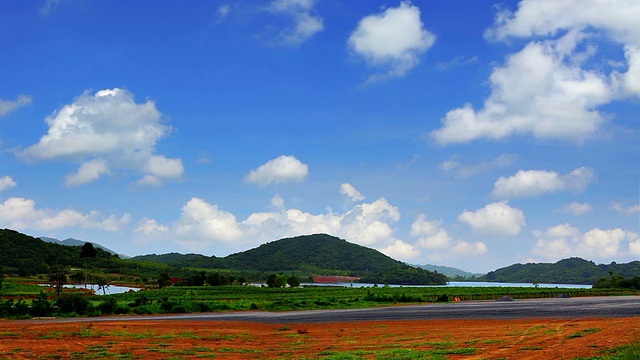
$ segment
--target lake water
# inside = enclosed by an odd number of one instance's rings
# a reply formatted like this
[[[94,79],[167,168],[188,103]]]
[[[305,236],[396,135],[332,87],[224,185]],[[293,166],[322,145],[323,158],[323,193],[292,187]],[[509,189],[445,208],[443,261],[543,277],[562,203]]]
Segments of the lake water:
[[[492,282],[467,282],[453,281],[443,285],[388,285],[391,287],[466,287],[535,287],[534,283],[514,283]],[[303,283],[302,286],[331,286],[354,287],[371,287],[375,284],[363,283]],[[592,285],[568,284],[551,284],[539,283],[536,287],[543,288],[581,288],[588,289],[592,288]],[[379,284],[378,284],[378,286],[384,286]]]
[[[120,286],[111,285],[107,287],[104,293],[102,289],[98,290],[98,285],[87,284],[86,288],[94,291],[96,295],[102,295],[106,293],[106,295],[122,293],[128,292],[129,290],[138,291],[140,288],[136,288]],[[66,284],[62,287],[67,288],[74,288],[83,289],[86,287],[81,284]],[[50,286],[47,284],[41,284],[41,286]]]

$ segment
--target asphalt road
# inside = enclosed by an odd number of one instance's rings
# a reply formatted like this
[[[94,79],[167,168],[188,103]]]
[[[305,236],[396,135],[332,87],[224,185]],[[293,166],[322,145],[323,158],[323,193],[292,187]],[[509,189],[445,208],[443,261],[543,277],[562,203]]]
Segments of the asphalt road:
[[[223,313],[207,313],[172,315],[103,317],[45,320],[60,322],[75,322],[88,321],[92,322],[111,321],[162,321],[167,320],[178,321],[182,320],[201,321],[240,321],[283,324],[288,323],[348,322],[369,321],[449,319],[512,319],[535,318],[597,318],[640,317],[640,296],[611,296],[605,297],[564,298],[505,301],[474,301],[451,303],[359,309],[273,312],[260,312],[254,311]]]

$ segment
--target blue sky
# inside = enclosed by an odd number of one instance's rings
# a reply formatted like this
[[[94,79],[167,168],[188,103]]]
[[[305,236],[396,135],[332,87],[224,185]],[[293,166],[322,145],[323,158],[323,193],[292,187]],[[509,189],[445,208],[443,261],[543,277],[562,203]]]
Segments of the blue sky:
[[[564,1],[336,1],[330,0],[102,2],[83,0],[1,2],[0,8],[0,226],[33,235],[94,241],[126,255],[174,252],[224,256],[284,237],[323,232],[382,251],[392,257],[409,263],[446,265],[483,273],[512,263],[549,262],[575,256],[601,263],[634,261],[639,258],[640,126],[640,5],[635,1],[568,0]]]

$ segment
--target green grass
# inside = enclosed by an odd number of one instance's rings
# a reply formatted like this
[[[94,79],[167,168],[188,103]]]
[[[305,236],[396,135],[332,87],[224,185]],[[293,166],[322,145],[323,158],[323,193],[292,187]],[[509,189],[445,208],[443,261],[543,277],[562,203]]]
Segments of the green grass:
[[[567,335],[567,339],[577,338],[582,337],[589,334],[597,333],[602,331],[602,329],[593,328],[589,328],[582,331],[579,331],[575,333],[568,336]]]

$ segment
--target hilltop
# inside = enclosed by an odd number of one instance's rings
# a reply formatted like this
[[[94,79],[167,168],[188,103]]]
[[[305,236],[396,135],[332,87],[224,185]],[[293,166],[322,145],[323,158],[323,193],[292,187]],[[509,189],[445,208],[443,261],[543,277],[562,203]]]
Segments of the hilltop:
[[[503,282],[542,283],[577,284],[594,284],[603,277],[609,277],[610,273],[629,278],[640,276],[640,261],[635,261],[625,264],[618,264],[614,262],[608,265],[602,264],[597,265],[593,262],[579,258],[567,258],[554,263],[541,263],[515,264],[489,272],[479,280]]]
[[[405,284],[445,284],[447,280],[445,275],[410,266],[389,257],[376,250],[348,242],[333,236],[322,234],[314,234],[282,239],[263,244],[256,248],[221,258],[213,256],[209,257],[196,254],[172,254],[136,256],[132,259],[163,263],[175,267],[194,267],[216,269],[227,269],[268,272],[297,271],[314,275],[328,275],[361,276],[363,282]]]

